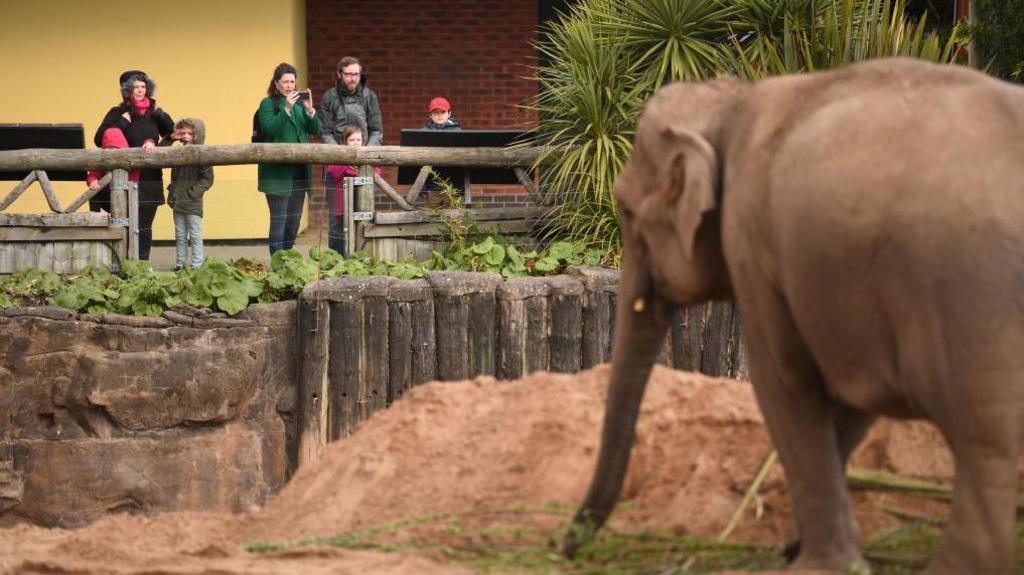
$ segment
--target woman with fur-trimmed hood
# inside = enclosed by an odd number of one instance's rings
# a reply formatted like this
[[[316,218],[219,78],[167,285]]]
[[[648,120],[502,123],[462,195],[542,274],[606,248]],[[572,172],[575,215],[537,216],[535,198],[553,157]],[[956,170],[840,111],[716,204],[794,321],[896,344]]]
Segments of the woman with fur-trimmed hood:
[[[140,147],[147,151],[152,150],[173,132],[174,122],[168,114],[157,107],[155,97],[156,83],[141,70],[129,70],[120,75],[122,102],[109,110],[97,130],[94,139],[96,145],[101,147],[103,135],[107,128],[116,127],[122,131],[130,147]],[[152,241],[152,226],[158,207],[164,203],[162,171],[159,167],[140,170],[139,191],[139,259],[148,260]],[[171,143],[168,138],[163,145]]]

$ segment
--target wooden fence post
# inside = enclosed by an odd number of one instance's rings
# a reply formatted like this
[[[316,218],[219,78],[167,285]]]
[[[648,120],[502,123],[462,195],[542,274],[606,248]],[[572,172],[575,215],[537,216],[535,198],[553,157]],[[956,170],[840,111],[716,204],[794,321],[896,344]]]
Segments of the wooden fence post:
[[[321,453],[329,439],[330,405],[328,383],[328,352],[330,340],[330,309],[328,303],[321,299],[315,285],[305,288],[299,298],[298,343],[298,422],[299,428],[298,467],[319,461]]]
[[[550,371],[572,374],[581,370],[582,363],[583,319],[583,302],[585,295],[583,284],[570,276],[562,275],[548,278],[550,289],[549,303],[550,313]]]
[[[388,403],[398,400],[413,386],[436,379],[437,362],[433,292],[425,279],[399,280],[392,282],[388,296],[389,364],[390,381],[388,387]]]
[[[716,377],[724,377],[735,378],[738,372],[740,337],[740,322],[737,308],[731,302],[713,302],[706,304],[710,308],[709,319],[704,338],[705,344],[702,359],[701,372]]]
[[[437,377],[442,380],[460,380],[483,374],[493,375],[495,371],[495,338],[496,308],[495,291],[502,278],[498,274],[463,272],[428,272],[425,277],[434,291],[437,347]]]
[[[616,295],[619,283],[619,271],[589,266],[572,266],[566,272],[584,285],[583,321],[582,338],[583,336],[582,367],[585,369],[610,360],[614,328]]]
[[[498,304],[497,354],[497,377],[503,379],[517,379],[535,371],[550,369],[550,350],[548,336],[550,321],[548,298],[550,289],[545,278],[512,278],[501,283],[495,292]]]
[[[330,338],[328,368],[331,404],[331,440],[350,435],[358,423],[387,405],[389,373],[389,342],[388,291],[393,278],[377,276],[350,277],[318,281],[325,298],[331,301]]]
[[[118,242],[118,258],[125,259],[132,257],[137,257],[137,240],[134,236],[135,229],[131,225],[128,206],[128,192],[129,186],[128,171],[121,169],[113,169],[110,187],[111,211],[111,226],[121,226],[125,228],[125,236],[123,241]]]

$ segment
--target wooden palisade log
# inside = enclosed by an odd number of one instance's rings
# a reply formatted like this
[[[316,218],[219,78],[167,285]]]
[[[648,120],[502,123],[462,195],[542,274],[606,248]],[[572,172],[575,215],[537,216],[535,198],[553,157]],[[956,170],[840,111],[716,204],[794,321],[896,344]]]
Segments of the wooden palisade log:
[[[513,278],[500,283],[496,292],[498,307],[497,351],[497,377],[503,379],[516,379],[538,370],[548,370],[550,363],[550,351],[547,333],[549,322],[548,297],[550,289],[545,278]]]
[[[444,380],[462,380],[481,374],[493,374],[495,370],[494,343],[495,315],[495,290],[501,278],[496,274],[488,274],[464,272],[428,272],[426,278],[434,291],[435,307],[438,378]]]
[[[318,461],[324,448],[329,440],[329,423],[328,354],[330,339],[330,311],[328,302],[320,298],[315,286],[308,286],[302,293],[299,300],[298,345],[298,380],[299,412],[298,416],[299,432],[298,463],[299,467]]]
[[[615,302],[619,281],[619,272],[604,268],[585,266],[576,266],[568,268],[567,273],[581,282],[585,288],[583,316],[582,368],[588,368],[610,360],[614,326]]]
[[[424,279],[394,281],[391,285],[388,297],[389,361],[389,372],[388,399],[389,403],[401,398],[411,387],[436,378],[437,364],[433,291]]]
[[[549,301],[550,317],[549,336],[550,358],[550,371],[568,373],[578,372],[582,365],[583,313],[584,285],[568,275],[560,275],[548,279],[550,290]]]
[[[323,297],[331,301],[330,347],[328,373],[331,403],[331,440],[350,435],[358,423],[387,404],[389,356],[389,337],[387,296],[392,277],[365,277],[341,277],[317,282]]]

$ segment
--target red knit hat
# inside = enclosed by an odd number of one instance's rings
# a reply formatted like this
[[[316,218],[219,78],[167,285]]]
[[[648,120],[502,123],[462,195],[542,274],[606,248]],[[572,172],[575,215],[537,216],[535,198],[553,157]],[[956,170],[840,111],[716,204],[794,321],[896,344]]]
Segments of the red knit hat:
[[[443,97],[434,97],[430,102],[428,106],[428,113],[439,109],[446,112],[450,112],[451,106],[448,100]]]
[[[106,129],[103,133],[101,141],[101,148],[107,148],[124,149],[129,147],[126,139],[122,131],[118,128],[111,127]]]

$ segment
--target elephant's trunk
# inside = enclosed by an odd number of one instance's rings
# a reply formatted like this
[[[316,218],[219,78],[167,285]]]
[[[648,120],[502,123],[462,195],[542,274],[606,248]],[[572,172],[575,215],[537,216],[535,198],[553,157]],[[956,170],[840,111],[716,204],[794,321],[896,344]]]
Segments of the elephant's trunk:
[[[563,542],[563,553],[570,558],[574,556],[579,546],[589,541],[610,515],[620,494],[627,470],[640,406],[651,370],[660,352],[674,307],[654,294],[646,263],[646,254],[635,248],[631,250],[627,243],[617,303],[616,328],[613,346],[612,363],[600,451],[596,469],[586,499],[572,521]]]

